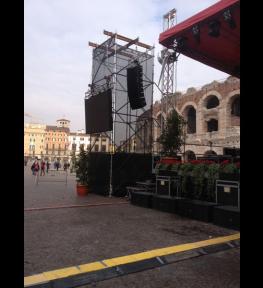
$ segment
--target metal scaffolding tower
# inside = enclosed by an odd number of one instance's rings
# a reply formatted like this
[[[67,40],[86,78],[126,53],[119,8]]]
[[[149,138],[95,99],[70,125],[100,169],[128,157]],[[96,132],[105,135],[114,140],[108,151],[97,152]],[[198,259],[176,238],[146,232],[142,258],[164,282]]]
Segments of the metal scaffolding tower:
[[[163,114],[167,115],[169,108],[175,107],[174,102],[172,95],[174,94],[175,82],[175,78],[177,55],[175,51],[171,49],[163,48],[159,57],[158,55],[158,60],[162,67],[158,85],[159,86],[161,84],[162,97],[161,95],[162,112]],[[176,24],[176,9],[173,9],[163,16],[163,31],[164,31],[172,27]],[[161,122],[161,128],[163,128],[163,124]]]

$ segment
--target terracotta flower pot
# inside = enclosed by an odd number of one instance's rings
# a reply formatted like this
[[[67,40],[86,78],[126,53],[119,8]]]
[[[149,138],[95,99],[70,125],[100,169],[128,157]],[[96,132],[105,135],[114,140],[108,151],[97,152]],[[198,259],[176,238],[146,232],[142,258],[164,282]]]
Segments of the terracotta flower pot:
[[[79,196],[84,196],[88,194],[88,186],[86,185],[82,185],[77,183],[76,188],[78,197]]]

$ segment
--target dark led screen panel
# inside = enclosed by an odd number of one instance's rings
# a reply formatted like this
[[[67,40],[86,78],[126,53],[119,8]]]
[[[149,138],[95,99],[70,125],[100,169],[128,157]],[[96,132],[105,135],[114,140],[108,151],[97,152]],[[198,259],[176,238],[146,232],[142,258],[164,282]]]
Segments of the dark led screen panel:
[[[112,93],[111,88],[105,91],[91,97],[85,100],[85,118],[86,130],[86,134],[98,133],[102,132],[111,131],[113,127],[112,112]]]

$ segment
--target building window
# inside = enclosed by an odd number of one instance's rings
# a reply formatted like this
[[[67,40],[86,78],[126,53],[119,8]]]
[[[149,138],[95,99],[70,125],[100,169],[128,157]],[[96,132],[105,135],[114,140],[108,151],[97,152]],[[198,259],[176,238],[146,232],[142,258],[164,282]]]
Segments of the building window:
[[[190,134],[196,133],[196,111],[194,107],[190,107],[187,113],[187,133]]]
[[[101,152],[106,152],[106,145],[102,145],[101,148]]]
[[[96,153],[97,152],[99,151],[99,145],[96,144],[94,148]]]
[[[35,145],[29,145],[29,149],[30,151],[34,151],[35,149]]]
[[[218,131],[218,120],[214,119],[210,119],[207,123],[207,132]]]
[[[240,117],[240,97],[238,96],[233,102],[231,106],[231,115]]]
[[[74,142],[72,145],[72,150],[75,151],[76,151],[76,144]]]
[[[219,106],[219,99],[215,96],[214,95],[212,96],[208,99],[206,107],[207,109],[211,109],[216,107]]]

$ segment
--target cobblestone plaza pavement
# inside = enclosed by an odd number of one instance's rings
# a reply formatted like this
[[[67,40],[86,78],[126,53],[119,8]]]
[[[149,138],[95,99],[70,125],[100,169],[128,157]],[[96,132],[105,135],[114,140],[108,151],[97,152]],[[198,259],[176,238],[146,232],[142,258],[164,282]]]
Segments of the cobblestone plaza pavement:
[[[106,197],[90,194],[85,197],[76,197],[75,186],[75,175],[69,175],[67,185],[63,182],[54,182],[57,179],[63,179],[63,176],[42,176],[42,179],[53,181],[51,182],[39,182],[37,186],[29,165],[25,168],[24,197],[24,275],[29,276],[47,271],[64,268],[155,249],[187,243],[210,239],[215,237],[231,235],[238,232],[210,224],[181,217],[177,215],[157,211],[131,205],[125,198]],[[239,270],[240,254],[239,248],[232,249],[181,261],[158,268],[143,271],[87,285],[81,287],[169,287],[239,287],[240,268]]]

